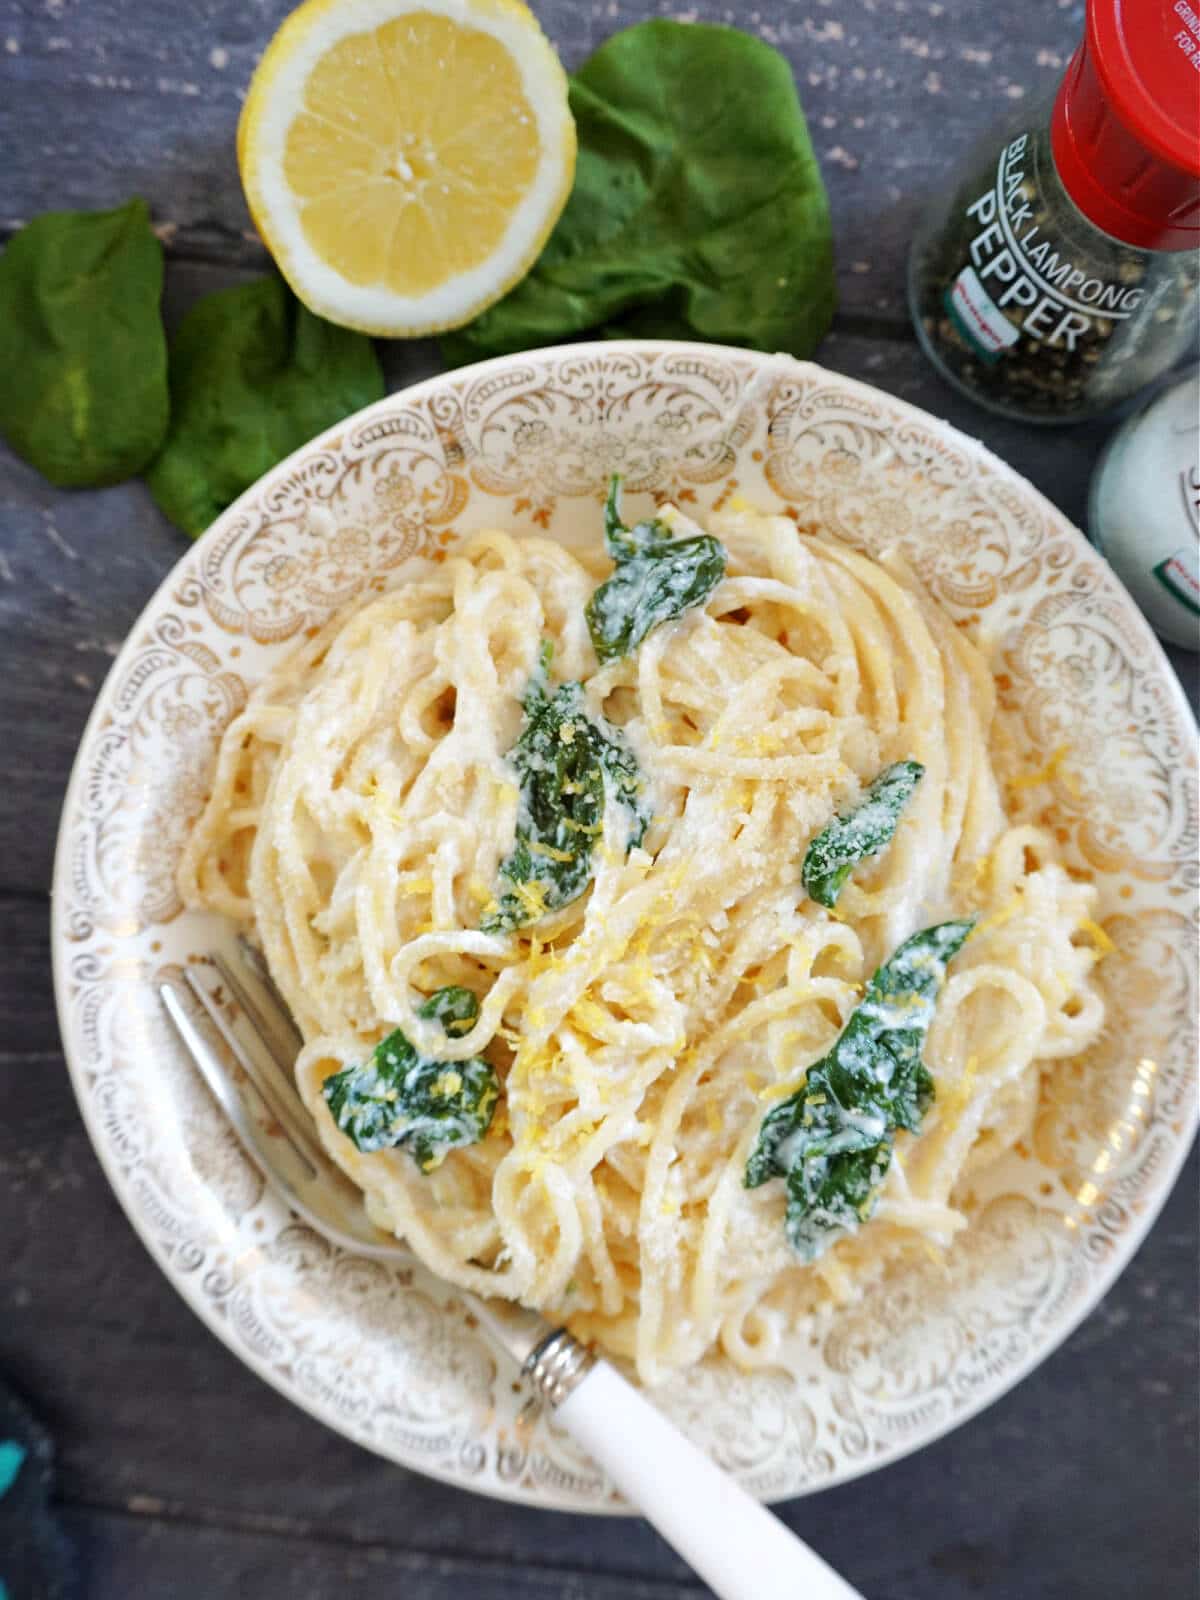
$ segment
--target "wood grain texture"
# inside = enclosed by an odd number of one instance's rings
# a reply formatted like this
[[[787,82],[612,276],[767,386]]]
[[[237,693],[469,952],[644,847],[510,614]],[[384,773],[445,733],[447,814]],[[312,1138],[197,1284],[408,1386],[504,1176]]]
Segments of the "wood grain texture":
[[[547,1600],[693,1600],[704,1592],[697,1583],[593,1573],[540,1564],[523,1566],[516,1589],[512,1565],[504,1560],[434,1556],[377,1545],[351,1546],[288,1534],[273,1535],[77,1508],[62,1519],[83,1553],[95,1592],[123,1596],[153,1596],[153,1600],[194,1600],[198,1594],[246,1596],[248,1600],[277,1591],[280,1570],[286,1570],[289,1594],[307,1600],[377,1600],[381,1594],[403,1596],[405,1600]],[[198,1588],[195,1574],[203,1572],[203,1589]]]
[[[94,494],[58,493],[0,448],[0,748],[5,755],[0,821],[0,1372],[26,1390],[60,1442],[60,1498],[95,1600],[351,1600],[395,1592],[410,1600],[689,1600],[703,1591],[645,1524],[576,1518],[487,1502],[388,1465],[326,1430],[247,1372],[169,1289],[111,1195],[81,1124],[60,1052],[50,984],[47,889],[61,795],[83,724],[122,638],[185,546],[137,482]],[[1169,1600],[1194,1588],[1196,1447],[1196,1159],[1115,1289],[1057,1354],[983,1416],[907,1462],[784,1509],[785,1519],[876,1600],[1125,1600],[1135,1589]],[[700,13],[660,0],[640,10],[622,0],[547,0],[539,14],[570,65],[614,29],[649,12],[736,22],[777,44],[793,63],[834,206],[843,312],[819,359],[937,413],[986,443],[1082,524],[1088,480],[1109,426],[1042,432],[994,420],[939,383],[910,340],[903,310],[903,259],[916,208],[975,132],[1051,86],[1082,28],[1082,4],[996,0],[750,0]],[[172,325],[198,296],[266,265],[242,205],[231,153],[232,127],[253,62],[288,0],[0,0],[0,231],[51,205],[98,206],[144,192],[169,238],[166,313]],[[392,389],[436,369],[433,346],[423,342],[385,347]],[[1174,655],[1196,704],[1195,659]]]
[[[577,65],[612,32],[649,14],[738,24],[779,48],[792,65],[834,212],[841,305],[846,313],[905,321],[901,262],[921,200],[942,181],[973,137],[1051,92],[1082,31],[1083,5],[1076,0],[1033,5],[1011,0],[864,0],[851,7],[834,0],[756,0],[754,5],[692,7],[683,0],[538,0],[534,8],[568,67]],[[182,253],[255,261],[261,254],[238,184],[230,133],[260,50],[292,0],[209,0],[204,4],[149,0],[11,0],[0,11],[0,149],[16,153],[0,195],[0,227],[13,225],[49,205],[97,206],[143,193]],[[48,94],[57,97],[55,118],[43,115]]]

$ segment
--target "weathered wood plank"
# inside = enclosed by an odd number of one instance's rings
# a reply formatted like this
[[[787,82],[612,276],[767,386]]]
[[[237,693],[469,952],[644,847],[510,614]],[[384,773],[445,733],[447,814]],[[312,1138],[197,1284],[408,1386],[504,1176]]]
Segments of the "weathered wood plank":
[[[374,1600],[382,1592],[402,1593],[406,1600],[679,1600],[695,1600],[708,1592],[695,1583],[608,1576],[595,1571],[433,1558],[378,1547],[354,1548],[148,1519],[133,1519],[97,1510],[71,1508],[62,1520],[79,1547],[92,1594],[110,1596],[145,1595],[157,1600],[194,1600],[197,1574],[202,1572],[204,1600],[268,1600],[301,1594],[305,1600]],[[1079,1551],[1076,1565],[1053,1559],[1065,1532],[1048,1518],[1029,1522],[1019,1536],[1036,1557],[1049,1553],[1058,1576],[1046,1582],[1040,1568],[1030,1583],[1022,1573],[1002,1571],[995,1547],[962,1544],[948,1549],[928,1574],[892,1567],[875,1593],[891,1600],[953,1600],[982,1593],[999,1600],[1054,1600],[1087,1592],[1091,1600],[1114,1600],[1128,1596],[1128,1571],[1148,1560],[1148,1546],[1130,1541],[1113,1550],[1115,1559],[1130,1565],[1123,1573],[1112,1562],[1100,1567],[1096,1551]],[[1187,1593],[1193,1571],[1166,1565],[1161,1570],[1164,1594]],[[863,1545],[880,1536],[880,1520],[874,1517]]]
[[[915,215],[979,132],[1051,91],[1082,30],[1080,0],[1033,6],[977,0],[868,0],[850,9],[825,0],[803,7],[777,5],[695,8],[670,0],[539,0],[536,11],[569,68],[612,32],[649,14],[737,23],[779,47],[793,67],[834,213],[841,304],[847,312],[905,320],[903,262]],[[88,0],[15,0],[0,19],[0,148],[10,153],[0,207],[0,226],[10,226],[50,206],[99,207],[141,192],[150,200],[157,220],[178,226],[177,248],[254,261],[259,253],[238,182],[232,142],[240,103],[257,56],[293,0],[209,0],[203,7],[170,0]],[[54,96],[54,119],[44,115],[49,96]]]
[[[145,1595],[157,1600],[195,1600],[197,1576],[202,1571],[204,1600],[265,1600],[272,1595],[295,1595],[307,1600],[377,1600],[380,1593],[404,1595],[404,1600],[565,1600],[697,1600],[707,1592],[696,1581],[646,1580],[625,1575],[605,1575],[549,1565],[522,1565],[518,1571],[503,1559],[468,1560],[406,1552],[381,1546],[350,1547],[298,1538],[222,1529],[73,1507],[64,1513],[63,1522],[78,1544],[93,1593],[114,1596]]]
[[[50,959],[50,902],[45,895],[36,893],[26,896],[0,896],[0,1057],[12,1054],[58,1056],[60,1042],[53,995]]]
[[[0,1369],[27,1392],[57,1435],[66,1502],[235,1527],[252,1543],[259,1534],[342,1541],[360,1561],[373,1550],[515,1564],[514,1592],[525,1593],[525,1568],[546,1565],[592,1574],[583,1593],[608,1598],[602,1579],[635,1574],[682,1583],[685,1570],[642,1523],[607,1523],[493,1505],[390,1466],[329,1432],[262,1384],[205,1330],[168,1286],[122,1216],[88,1145],[60,1059],[50,1052],[0,1055],[0,1204],[5,1250]],[[975,1592],[1031,1600],[1086,1593],[1094,1600],[1125,1600],[1132,1561],[1152,1550],[1158,1594],[1180,1593],[1195,1560],[1194,1529],[1197,1262],[1194,1241],[1195,1158],[1162,1217],[1114,1290],[1061,1351],[986,1415],[923,1452],[918,1470],[906,1464],[784,1509],[784,1516],[868,1594],[947,1600]],[[275,1543],[260,1586],[237,1588],[234,1562],[225,1587],[205,1585],[206,1600],[247,1592],[263,1599],[310,1591],[289,1585],[293,1546]],[[0,970],[0,1015],[8,1026],[37,978],[6,963]],[[137,1568],[99,1565],[98,1595],[173,1592],[115,1582]],[[157,1526],[129,1546],[148,1562],[159,1539],[181,1564],[188,1546]],[[102,1546],[108,1564],[129,1533]]]

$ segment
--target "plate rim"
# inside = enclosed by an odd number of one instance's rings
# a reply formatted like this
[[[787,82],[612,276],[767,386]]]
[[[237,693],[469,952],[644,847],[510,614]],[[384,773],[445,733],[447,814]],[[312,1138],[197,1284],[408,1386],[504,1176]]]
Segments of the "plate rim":
[[[390,1465],[479,1496],[529,1508],[594,1516],[637,1516],[636,1509],[606,1501],[581,1505],[546,1489],[536,1500],[501,1481],[469,1482],[433,1463],[402,1462],[379,1445],[357,1437],[320,1412],[297,1387],[289,1387],[251,1348],[235,1342],[227,1320],[192,1288],[191,1276],[173,1271],[135,1211],[83,1091],[88,1072],[72,1036],[67,992],[65,912],[69,863],[68,835],[85,769],[83,760],[107,706],[111,689],[134,654],[144,622],[175,583],[182,568],[266,486],[286,477],[303,457],[397,404],[411,404],[447,382],[525,361],[546,363],[561,359],[678,352],[745,361],[750,369],[747,385],[776,362],[830,379],[840,388],[882,400],[889,411],[943,433],[1000,476],[1034,498],[1057,528],[1107,567],[1120,590],[1123,616],[1151,649],[1155,679],[1166,684],[1169,699],[1186,727],[1197,723],[1176,672],[1148,621],[1096,546],[1039,488],[981,441],[936,414],[865,381],[789,355],[701,341],[621,338],[554,345],[493,357],[416,380],[338,421],[283,458],[252,484],[183,550],[139,610],[98,690],[77,745],[60,809],[51,879],[50,946],[56,1014],[67,1072],[83,1125],[108,1187],[158,1270],[194,1314],[236,1359],[287,1401],[353,1445],[365,1449]],[[901,1444],[883,1457],[852,1464],[828,1479],[763,1499],[774,1506],[834,1489],[901,1461],[935,1444],[998,1402],[1064,1345],[1133,1261],[1175,1187],[1200,1132],[1200,1084],[1194,1084],[1184,1131],[1173,1146],[1156,1190],[1077,1302],[1040,1342],[993,1386],[943,1419],[934,1431]]]

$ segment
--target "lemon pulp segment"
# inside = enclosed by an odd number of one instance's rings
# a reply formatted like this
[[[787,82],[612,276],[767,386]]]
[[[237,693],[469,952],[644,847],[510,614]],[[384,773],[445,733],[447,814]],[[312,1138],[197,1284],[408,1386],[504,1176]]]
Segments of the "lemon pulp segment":
[[[489,258],[501,241],[513,210],[528,190],[537,171],[539,147],[536,125],[513,62],[496,40],[479,29],[463,29],[429,12],[418,12],[375,31],[345,39],[321,60],[307,83],[303,108],[288,130],[283,171],[299,202],[302,227],[314,250],[354,284],[382,283],[403,295],[417,295]],[[436,91],[451,58],[459,70],[448,74],[454,82],[470,76],[473,104],[464,108]]]

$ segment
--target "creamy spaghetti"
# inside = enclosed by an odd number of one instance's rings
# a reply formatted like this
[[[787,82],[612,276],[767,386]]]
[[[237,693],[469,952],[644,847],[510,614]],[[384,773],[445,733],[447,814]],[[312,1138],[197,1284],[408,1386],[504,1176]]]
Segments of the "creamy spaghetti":
[[[805,1315],[850,1297],[906,1252],[947,1246],[961,1227],[965,1174],[1020,1139],[1032,1120],[1042,1075],[1092,1042],[1101,1024],[1093,888],[1067,873],[1047,833],[1009,820],[998,771],[1012,773],[987,663],[895,556],[872,561],[832,538],[799,536],[791,521],[742,508],[707,519],[726,552],[725,574],[702,602],[648,633],[635,650],[599,665],[584,610],[610,565],[599,542],[579,555],[544,539],[481,533],[330,622],[259,685],[224,737],[210,797],[180,866],[184,898],[253,929],[306,1041],[297,1080],[330,1154],[364,1191],[371,1216],[450,1282],[545,1309],[657,1381],[718,1346],[742,1367],[771,1362]],[[807,1261],[788,1243],[782,1182],[746,1187],[746,1165],[769,1109],[794,1092],[847,1026],[872,975],[913,932],[950,916],[978,919],[942,984],[922,1054],[934,1091],[917,1132],[902,1131],[869,1215]],[[508,930],[484,932],[521,822],[522,793],[511,759],[543,640],[552,642],[551,681],[580,683],[582,707],[636,758],[647,823],[638,844],[619,805],[604,806],[585,892]],[[499,1093],[486,1135],[423,1167],[406,1148],[359,1149],[333,1120],[326,1086],[396,1030],[435,1063],[490,1062]],[[886,848],[858,864],[830,909],[806,895],[801,872],[809,844],[890,762],[924,769]],[[449,984],[478,996],[478,1014],[453,1036],[418,1010]],[[700,532],[670,510],[661,515],[681,537]]]

